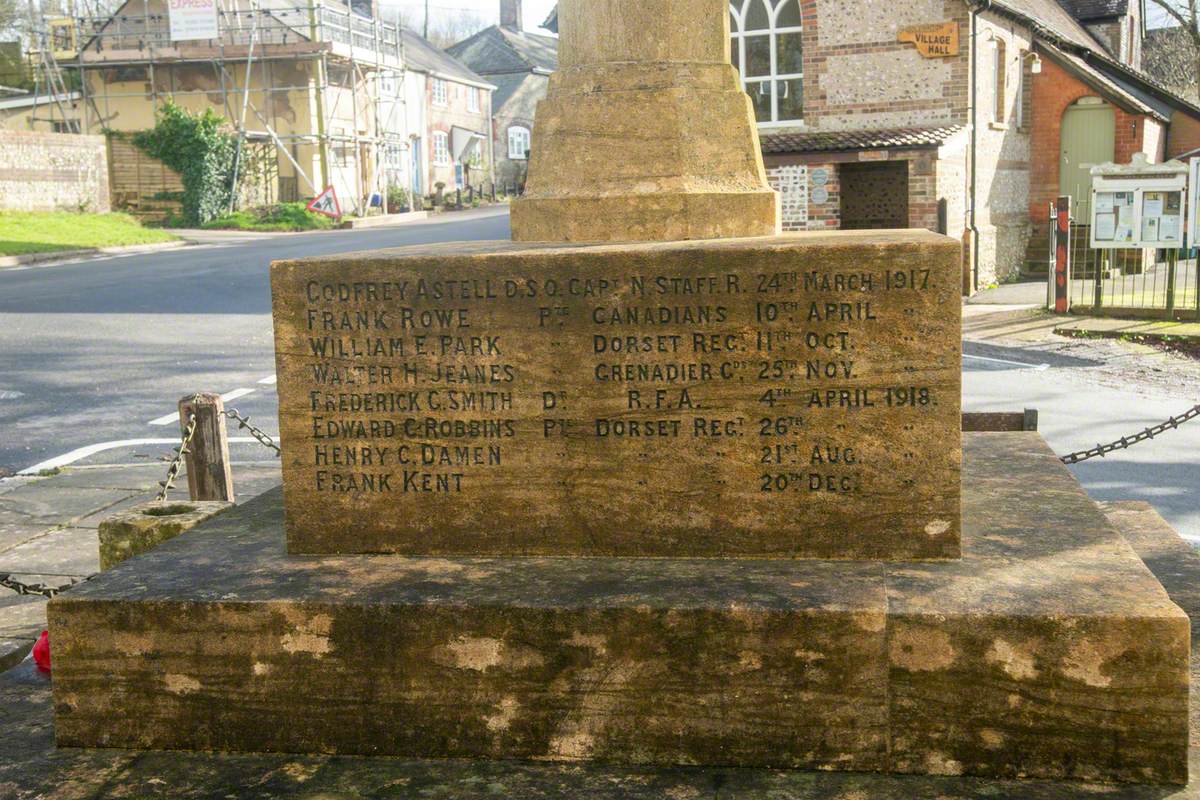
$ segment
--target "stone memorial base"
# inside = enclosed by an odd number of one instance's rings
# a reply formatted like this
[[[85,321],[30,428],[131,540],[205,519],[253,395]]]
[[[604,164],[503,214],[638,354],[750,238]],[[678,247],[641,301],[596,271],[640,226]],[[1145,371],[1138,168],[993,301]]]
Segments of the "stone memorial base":
[[[270,493],[56,598],[49,606],[57,742],[63,746],[293,752],[798,768],[1175,783],[1187,780],[1189,621],[1142,562],[1036,434],[965,434],[962,560],[930,563],[572,558],[485,559],[376,556],[300,557],[286,556],[279,492]]]

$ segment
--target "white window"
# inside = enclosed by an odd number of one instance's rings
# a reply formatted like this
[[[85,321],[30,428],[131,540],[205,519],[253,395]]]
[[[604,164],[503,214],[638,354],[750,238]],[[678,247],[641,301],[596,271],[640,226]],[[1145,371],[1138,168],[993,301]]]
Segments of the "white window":
[[[432,137],[433,145],[434,164],[445,165],[450,164],[450,157],[448,135],[444,132],[434,132]]]
[[[405,155],[406,146],[401,143],[387,143],[384,149],[384,162],[389,169],[398,170],[404,167],[406,162]]]
[[[350,133],[345,127],[335,127],[333,131],[333,140],[332,151],[334,167],[350,167],[354,162],[354,147]]]
[[[998,39],[994,41],[993,54],[994,90],[993,121],[998,124],[1006,123],[1007,80],[1006,59],[1006,43],[1002,40]]]
[[[396,73],[392,71],[384,71],[380,73],[380,95],[384,97],[396,97],[398,92],[398,83]]]
[[[448,105],[448,89],[446,81],[438,78],[434,78],[432,84],[432,101],[434,105],[440,106],[444,106]]]
[[[473,112],[480,112],[480,97],[479,99],[480,90],[474,87],[468,87],[467,91],[468,105],[468,111]]]
[[[746,91],[752,100],[758,122],[765,124],[796,122],[803,118],[802,20],[799,0],[731,0],[731,49],[734,66],[739,70]]]
[[[527,154],[530,148],[531,134],[529,129],[521,126],[514,126],[509,128],[508,133],[508,156],[510,160],[523,160],[527,158]]]

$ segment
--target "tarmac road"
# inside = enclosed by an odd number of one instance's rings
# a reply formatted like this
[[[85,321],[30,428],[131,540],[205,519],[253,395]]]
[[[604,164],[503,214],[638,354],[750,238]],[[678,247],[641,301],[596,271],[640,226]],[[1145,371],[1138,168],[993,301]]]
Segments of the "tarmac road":
[[[272,433],[277,430],[277,399],[270,379],[275,372],[268,273],[271,260],[438,242],[510,238],[505,209],[479,209],[393,227],[236,239],[223,235],[206,237],[218,243],[160,252],[0,271],[0,473],[21,471],[86,446],[126,440],[178,438],[173,413],[179,397],[196,391],[245,392],[227,401]],[[170,445],[141,444],[102,450],[77,463],[120,463],[159,458]]]

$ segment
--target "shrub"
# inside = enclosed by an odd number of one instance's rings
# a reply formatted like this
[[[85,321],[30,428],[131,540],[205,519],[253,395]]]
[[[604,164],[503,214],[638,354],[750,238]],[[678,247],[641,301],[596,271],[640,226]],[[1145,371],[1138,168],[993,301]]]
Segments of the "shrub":
[[[388,187],[386,198],[387,211],[390,213],[396,213],[410,208],[410,194],[408,190],[400,186],[393,185]]]
[[[184,220],[190,225],[202,225],[218,217],[229,205],[232,191],[233,167],[236,150],[236,137],[228,128],[225,119],[209,108],[199,114],[193,114],[168,100],[158,111],[155,128],[134,134],[133,143],[149,155],[161,161],[181,175],[184,188],[182,199]]]
[[[204,229],[230,229],[265,232],[287,232],[311,230],[327,230],[333,227],[334,221],[323,215],[308,211],[305,204],[296,202],[280,204],[226,214],[204,224]]]

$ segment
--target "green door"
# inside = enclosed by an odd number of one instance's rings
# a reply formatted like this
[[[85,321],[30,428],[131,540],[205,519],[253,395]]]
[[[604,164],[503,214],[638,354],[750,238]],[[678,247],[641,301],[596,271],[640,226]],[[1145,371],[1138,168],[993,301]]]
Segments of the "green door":
[[[1071,106],[1064,112],[1061,129],[1060,186],[1060,195],[1071,195],[1073,207],[1090,203],[1091,178],[1090,169],[1094,166],[1114,161],[1115,123],[1115,113],[1113,107],[1105,104],[1077,104]]]

